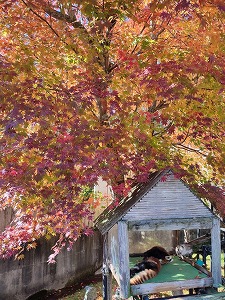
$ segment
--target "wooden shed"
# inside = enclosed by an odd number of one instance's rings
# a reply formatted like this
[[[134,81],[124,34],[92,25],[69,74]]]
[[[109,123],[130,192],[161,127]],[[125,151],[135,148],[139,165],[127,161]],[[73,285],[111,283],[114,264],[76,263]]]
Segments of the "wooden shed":
[[[117,207],[108,206],[105,210],[96,220],[96,226],[104,236],[103,279],[104,292],[103,297],[104,300],[111,300],[111,276],[113,275],[120,287],[120,299],[126,299],[131,296],[155,293],[173,290],[191,289],[205,287],[218,287],[221,283],[221,252],[220,229],[220,220],[212,212],[190,189],[183,181],[175,176],[172,170],[168,169],[151,174],[149,178],[148,182],[139,184],[133,188],[129,195],[122,200]],[[211,233],[211,241],[212,255],[211,270],[212,276],[207,276],[203,278],[196,278],[185,280],[170,280],[167,282],[151,283],[151,282],[130,286],[130,275],[129,246],[128,231],[184,230],[185,229],[209,229]]]

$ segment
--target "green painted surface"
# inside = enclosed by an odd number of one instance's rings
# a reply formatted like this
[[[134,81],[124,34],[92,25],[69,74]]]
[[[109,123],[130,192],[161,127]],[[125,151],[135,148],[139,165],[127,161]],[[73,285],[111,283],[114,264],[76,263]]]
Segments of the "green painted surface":
[[[145,283],[149,282],[154,283],[170,282],[172,281],[189,280],[199,278],[206,278],[207,276],[206,274],[202,273],[198,270],[189,264],[185,262],[180,260],[176,255],[173,259],[173,261],[165,265],[162,265],[162,267],[158,275],[150,280],[146,281]],[[130,260],[130,268],[132,267],[138,262],[142,260],[142,258],[135,257],[131,257]]]

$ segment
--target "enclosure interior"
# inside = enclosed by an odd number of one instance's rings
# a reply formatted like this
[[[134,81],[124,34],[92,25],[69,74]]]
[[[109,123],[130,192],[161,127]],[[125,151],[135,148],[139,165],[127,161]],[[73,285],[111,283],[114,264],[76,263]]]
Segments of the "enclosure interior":
[[[195,229],[193,230],[175,230],[167,231],[163,230],[153,231],[129,231],[129,250],[131,257],[129,258],[130,264],[130,268],[143,259],[141,255],[138,257],[138,253],[142,254],[144,252],[150,249],[155,246],[161,246],[167,250],[169,254],[173,255],[173,262],[163,265],[161,270],[157,277],[151,279],[145,282],[160,282],[178,280],[192,279],[197,277],[202,278],[208,277],[204,273],[200,273],[197,269],[186,263],[181,261],[175,254],[175,249],[177,245],[194,240],[196,240],[196,244],[193,245],[194,251],[195,251],[191,257],[197,260],[198,258],[203,264],[202,245],[210,245],[210,238],[206,239],[203,244],[202,243],[198,244],[198,238],[210,234],[210,229]],[[211,258],[209,254],[207,257],[207,267],[211,268],[210,267]],[[131,256],[135,255],[134,257]]]
[[[203,273],[201,273],[194,267],[187,263],[181,261],[175,256],[172,263],[162,266],[162,268],[157,276],[139,285],[131,286],[131,295],[143,294],[145,293],[166,292],[164,291],[187,289],[197,287],[212,286],[212,278],[207,278],[208,276]],[[129,254],[134,254],[142,253],[154,246],[159,245],[165,248],[169,252],[175,253],[175,246],[184,242],[185,235],[183,230],[165,230],[143,231],[128,230],[128,234],[129,242],[127,246],[129,249]],[[116,224],[109,232],[110,269],[119,286],[121,283],[120,264],[118,236],[118,227]],[[191,240],[195,239],[203,234],[210,233],[210,229],[195,229],[188,231],[188,238]],[[141,257],[129,257],[129,268],[142,259]]]
[[[194,229],[190,230],[167,230],[145,231],[130,231],[130,229],[128,233],[129,239],[129,254],[135,254],[142,253],[157,245],[161,246],[166,249],[170,253],[175,254],[175,250],[176,246],[191,241],[196,240],[196,244],[195,242],[193,246],[194,255],[198,249],[198,255],[201,260],[203,259],[201,254],[201,250],[202,246],[207,246],[211,244],[210,237],[210,229]],[[209,236],[208,240],[207,238],[203,241],[198,241],[198,239],[207,235]],[[209,255],[207,262],[209,261],[210,257]]]

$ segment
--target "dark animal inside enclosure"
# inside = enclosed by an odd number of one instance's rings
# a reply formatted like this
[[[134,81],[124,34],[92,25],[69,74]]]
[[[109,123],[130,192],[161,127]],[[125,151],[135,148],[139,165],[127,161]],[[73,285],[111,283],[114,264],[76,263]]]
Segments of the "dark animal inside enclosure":
[[[166,249],[160,246],[155,246],[150,249],[142,253],[135,253],[128,255],[131,257],[143,257],[143,261],[148,258],[150,257],[154,257],[160,260],[161,265],[162,264],[170,262],[172,260],[172,256],[166,250]]]
[[[155,246],[141,254],[141,255],[143,257],[143,261],[137,263],[134,267],[130,269],[130,283],[133,284],[139,284],[158,275],[159,272],[161,268],[161,264],[163,264],[167,263],[172,260],[172,258],[169,254],[163,247],[159,246]]]
[[[156,261],[150,258],[151,259],[147,259],[142,261],[138,263],[132,268],[130,270],[130,277],[133,277],[135,274],[140,272],[146,269],[150,269],[154,270],[158,269]]]
[[[153,278],[153,277],[157,276],[161,268],[160,260],[158,258],[152,257],[147,257],[149,258],[145,258],[140,264],[141,265],[137,264],[136,266],[141,268],[141,270],[137,273],[130,279],[130,283],[131,285],[140,284],[144,282],[149,279]]]

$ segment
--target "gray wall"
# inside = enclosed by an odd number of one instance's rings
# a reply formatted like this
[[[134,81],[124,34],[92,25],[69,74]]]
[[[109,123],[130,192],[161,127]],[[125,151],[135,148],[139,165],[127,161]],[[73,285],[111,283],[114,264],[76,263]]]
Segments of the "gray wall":
[[[1,232],[9,225],[12,220],[14,215],[13,210],[12,208],[7,208],[4,210],[0,210],[0,232]]]
[[[158,230],[160,231],[129,231],[129,252],[132,253],[142,253],[148,250],[154,246],[159,245],[166,249],[167,251],[171,252],[175,252],[175,248],[177,245],[177,231],[165,231]]]
[[[51,248],[54,244],[55,240],[49,240],[41,239],[37,248],[26,253],[25,259],[20,261],[8,260],[0,260],[0,300],[24,300],[29,296],[43,290],[56,290],[76,282],[88,275],[93,273],[102,266],[102,235],[97,231],[91,236],[83,236],[77,240],[72,250],[68,251],[65,249],[58,255],[56,264],[47,264],[48,256],[52,253]]]

